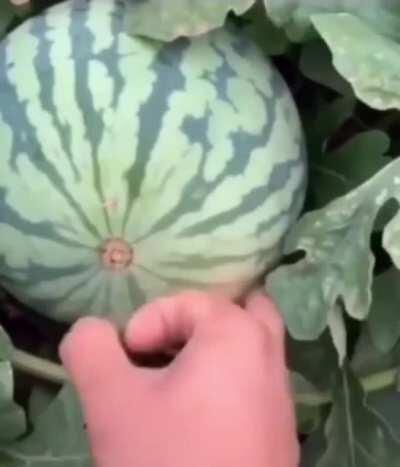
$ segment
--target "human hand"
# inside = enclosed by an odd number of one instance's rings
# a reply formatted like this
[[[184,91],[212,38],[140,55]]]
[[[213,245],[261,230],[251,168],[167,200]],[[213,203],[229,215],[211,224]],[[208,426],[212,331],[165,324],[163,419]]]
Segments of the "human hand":
[[[133,353],[160,352],[182,343],[187,343],[169,365],[161,369],[140,368],[129,360],[120,342],[115,327],[106,321],[94,318],[84,318],[77,322],[60,347],[61,358],[79,394],[87,424],[89,438],[96,466],[104,467],[297,467],[299,462],[299,450],[296,434],[295,418],[284,355],[284,328],[278,312],[266,297],[254,295],[248,299],[244,310],[223,298],[190,291],[174,297],[161,299],[143,307],[128,324],[124,338],[126,347]]]

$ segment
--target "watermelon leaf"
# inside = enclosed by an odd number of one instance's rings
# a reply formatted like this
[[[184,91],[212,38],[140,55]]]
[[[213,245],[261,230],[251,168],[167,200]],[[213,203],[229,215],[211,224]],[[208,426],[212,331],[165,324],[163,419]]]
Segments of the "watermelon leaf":
[[[384,390],[372,393],[368,395],[367,400],[368,405],[383,418],[384,418],[390,427],[393,434],[400,441],[400,393],[395,387],[391,387]]]
[[[37,419],[48,407],[57,395],[57,389],[46,384],[37,383],[33,386],[31,394],[29,398],[28,413],[29,419],[35,423]]]
[[[269,16],[276,25],[285,29],[291,40],[301,42],[322,36],[333,55],[333,63],[337,71],[349,82],[358,98],[371,107],[380,110],[400,108],[400,87],[398,78],[400,69],[400,6],[397,0],[370,0],[366,9],[364,0],[338,0],[327,2],[316,0],[297,0],[290,2],[283,2],[279,0],[264,0]],[[318,45],[312,44],[304,49],[301,68],[306,71],[306,75],[311,76],[317,81],[335,88],[346,92],[346,87],[332,75],[327,75],[326,53],[322,55]],[[317,66],[322,61],[324,67]]]
[[[83,425],[81,410],[74,391],[69,386],[65,386],[56,398],[50,405],[36,420],[33,433],[24,439],[0,448],[0,465],[7,465],[7,467],[50,467],[66,466],[83,467],[92,467],[87,440]]]
[[[293,41],[304,41],[316,36],[313,26],[313,15],[335,13],[348,13],[356,15],[368,23],[376,31],[386,36],[396,39],[400,39],[400,8],[397,0],[368,0],[368,8],[365,7],[365,0],[332,0],[324,2],[319,0],[293,0],[289,1],[275,0],[264,0],[268,14],[275,24],[285,29],[289,37]]]
[[[386,133],[380,130],[369,130],[358,133],[336,149],[328,152],[322,151],[312,160],[310,166],[311,174],[310,181],[314,196],[314,201],[318,207],[324,206],[329,202],[340,196],[347,194],[350,190],[355,189],[362,183],[366,181],[392,160],[388,157],[383,156],[388,152],[390,145],[390,139]]]
[[[12,344],[4,331],[0,326],[0,444],[14,440],[26,430],[26,424],[25,415],[23,409],[13,402],[14,394],[14,387],[12,366],[10,361],[13,351]]]
[[[312,22],[330,48],[333,54],[333,63],[338,72],[350,82],[358,98],[370,106],[379,110],[384,110],[393,108],[400,109],[400,85],[398,77],[400,72],[400,44],[393,39],[384,36],[375,30],[371,25],[354,15],[340,13],[342,14],[325,14],[312,16]]]
[[[376,347],[368,326],[364,325],[357,343],[351,362],[352,371],[359,377],[369,377],[369,375],[374,374],[381,378],[387,371],[400,366],[400,341],[389,352],[384,352],[380,349]],[[391,431],[398,441],[400,438],[400,394],[395,386],[386,386],[382,385],[382,389],[366,394],[366,402],[368,406],[381,416],[390,427]]]
[[[267,290],[277,302],[285,318],[290,332],[294,338],[303,340],[316,339],[328,325],[328,316],[338,303],[343,303],[346,311],[353,318],[363,320],[367,318],[370,309],[372,277],[374,258],[370,250],[370,237],[376,217],[382,206],[389,200],[393,198],[400,202],[400,160],[395,160],[358,188],[328,204],[325,208],[305,214],[288,236],[285,245],[285,252],[289,254],[298,251],[305,251],[305,256],[294,264],[281,266],[269,275],[266,282]],[[395,264],[400,265],[400,252],[397,247],[398,243],[400,217],[398,213],[386,226],[384,233],[384,245]]]
[[[313,40],[315,41],[308,42],[302,47],[300,56],[299,67],[304,76],[311,80],[337,92],[337,93],[348,96],[352,95],[353,91],[350,85],[338,72],[334,67],[332,63],[332,54],[324,41],[320,40]]]
[[[334,404],[325,428],[325,433],[327,440],[327,449],[317,464],[317,467],[369,467],[398,465],[400,458],[400,444],[394,436],[392,431],[385,419],[367,405],[364,393],[359,383],[349,369],[345,369],[338,376],[333,386]]]
[[[353,354],[351,358],[351,366],[352,370],[358,378],[368,378],[371,374],[378,375],[386,372],[400,367],[400,341],[389,351],[383,351],[377,347],[371,335],[370,330],[367,324],[364,322],[361,328],[360,335],[355,345]],[[388,384],[386,385],[378,385],[377,390],[384,389],[389,386]]]
[[[322,456],[326,449],[326,442],[324,434],[323,425],[319,429],[311,434],[302,445],[302,451],[301,462],[300,467],[315,467],[318,461]]]
[[[383,352],[388,352],[393,348],[400,337],[400,316],[399,312],[400,306],[400,291],[399,287],[400,281],[400,271],[395,268],[392,268],[375,278],[372,291],[373,291],[372,298],[371,311],[368,320],[368,324],[371,337],[376,347]]]
[[[154,39],[165,41],[170,41],[182,36],[189,37],[197,36],[224,25],[227,14],[232,10],[237,14],[242,14],[253,5],[254,0],[225,0],[216,2],[215,0],[146,0],[142,1],[134,0],[125,0],[127,7],[126,25],[127,30],[130,34],[148,37]]]
[[[276,26],[265,13],[265,8],[262,2],[257,1],[243,16],[244,24],[244,28],[247,32],[263,51],[267,55],[271,56],[280,55],[288,50],[290,43],[283,29]]]
[[[292,372],[299,374],[315,387],[324,392],[330,389],[331,381],[338,369],[338,363],[337,354],[330,335],[327,330],[320,338],[312,342],[295,340],[289,336],[287,340],[288,346],[288,359]]]
[[[12,354],[12,349],[13,349],[11,341],[6,333],[2,327],[0,325],[0,359],[2,360],[6,360],[10,358]]]
[[[307,117],[305,123],[307,134],[307,139],[312,148],[310,156],[314,159],[320,159],[329,140],[341,126],[345,124],[348,120],[352,118],[355,111],[356,101],[355,96],[341,96],[329,102],[324,101],[319,104],[317,113],[314,109],[309,111],[309,113],[304,112]]]
[[[14,9],[13,8],[11,4],[8,0],[2,0],[0,4],[0,40],[3,37],[12,20],[15,15]]]
[[[302,433],[310,433],[317,429],[321,421],[321,415],[319,406],[314,406],[297,403],[296,406],[296,413],[298,430]],[[291,372],[291,382],[293,390],[295,393],[299,402],[309,394],[316,393],[316,388],[301,374],[297,372]]]
[[[328,2],[323,2],[319,0],[295,0],[291,1],[273,0],[264,0],[268,14],[275,23],[286,30],[288,36],[292,41],[299,42],[307,40],[316,37],[315,31],[313,30],[311,20],[311,15],[319,13],[324,13],[353,10],[355,6],[364,0],[332,0]]]
[[[353,117],[356,102],[354,96],[341,96],[331,101],[327,101],[326,97],[322,96],[320,91],[317,100],[317,104],[304,111],[303,118],[303,123],[308,145],[308,149],[310,169],[313,170],[314,164],[318,164],[326,160],[327,147],[330,140],[334,137],[338,130]],[[312,191],[320,189],[315,182],[316,173],[311,176],[309,182]],[[313,107],[318,107],[316,112]],[[322,207],[317,204],[315,207]]]

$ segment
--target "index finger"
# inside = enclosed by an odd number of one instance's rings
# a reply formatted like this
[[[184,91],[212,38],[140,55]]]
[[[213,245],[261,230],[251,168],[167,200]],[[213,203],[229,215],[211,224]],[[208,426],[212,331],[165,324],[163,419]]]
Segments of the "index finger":
[[[185,343],[191,338],[199,325],[217,313],[222,313],[234,305],[222,296],[190,291],[175,296],[159,299],[141,308],[128,324],[125,334],[125,343],[132,352],[144,353],[164,351]]]

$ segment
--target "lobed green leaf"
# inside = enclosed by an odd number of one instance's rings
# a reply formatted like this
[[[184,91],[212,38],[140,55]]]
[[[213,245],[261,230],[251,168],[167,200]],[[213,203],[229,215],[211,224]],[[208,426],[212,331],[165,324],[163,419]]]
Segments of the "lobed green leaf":
[[[271,56],[280,55],[284,53],[288,50],[290,43],[283,29],[276,26],[266,14],[264,5],[260,1],[256,1],[256,3],[243,15],[244,29],[266,55]]]
[[[400,39],[400,6],[397,0],[368,0],[368,6],[367,8],[365,0],[330,0],[325,2],[318,0],[264,0],[268,14],[277,25],[284,28],[292,41],[304,41],[315,37],[312,17],[318,14],[341,13],[348,13],[356,15],[369,24],[375,30],[389,37]]]
[[[392,268],[375,278],[372,290],[372,298],[371,311],[368,320],[368,325],[370,334],[376,348],[385,353],[393,349],[400,337],[400,272],[397,268]]]
[[[323,206],[335,199],[346,194],[368,180],[387,165],[392,160],[384,155],[389,151],[390,143],[390,139],[385,132],[378,130],[368,130],[356,134],[338,148],[332,151],[326,152],[321,152],[318,157],[314,157],[310,164],[311,176],[311,184],[314,196],[314,200],[317,206]]]
[[[400,44],[376,31],[371,25],[354,15],[346,13],[338,13],[336,14],[327,14],[313,15],[311,19],[315,27],[331,49],[333,56],[333,64],[338,71],[352,86],[356,95],[359,99],[375,109],[382,110],[400,108],[400,83],[398,78],[400,71]]]
[[[239,15],[243,13],[253,5],[254,0],[205,0],[140,0],[125,0],[127,7],[126,26],[129,34],[143,36],[153,39],[165,41],[170,41],[182,36],[189,37],[201,35],[224,24],[228,13],[232,11]]]
[[[293,391],[296,395],[298,402],[295,407],[296,411],[297,423],[298,431],[302,433],[311,433],[319,427],[321,420],[321,413],[320,408],[316,405],[307,405],[300,402],[303,400],[309,400],[311,396],[317,392],[317,389],[301,374],[297,372],[291,372],[291,383]]]
[[[14,382],[12,365],[10,361],[13,350],[11,342],[0,325],[0,444],[6,442],[12,441],[22,434],[23,434],[26,428],[26,424],[25,415],[23,409],[14,403]]]
[[[0,39],[2,39],[7,30],[7,29],[10,25],[15,13],[13,8],[8,0],[1,0],[0,5]]]
[[[359,320],[365,320],[370,312],[372,278],[374,258],[370,249],[370,238],[376,216],[387,201],[393,199],[400,202],[400,160],[395,160],[358,188],[344,196],[336,199],[323,208],[306,214],[293,229],[288,236],[285,245],[285,253],[289,254],[298,251],[303,251],[306,255],[294,264],[280,266],[268,276],[266,283],[267,290],[274,298],[282,311],[291,334],[295,339],[314,340],[324,331],[328,324],[328,317],[338,304],[342,303],[347,313],[352,317]],[[400,265],[399,235],[400,229],[400,216],[398,212],[385,228],[383,240],[384,246],[396,265]]]
[[[369,467],[398,465],[400,461],[400,445],[391,428],[383,417],[365,403],[365,395],[359,383],[350,370],[346,369],[340,373],[333,386],[334,405],[325,427],[325,434],[327,441],[327,448],[316,467]]]
[[[91,467],[92,463],[80,408],[75,392],[67,385],[61,391],[57,397],[41,415],[37,417],[32,434],[22,440],[0,448],[0,465],[7,465],[7,467],[59,467]]]
[[[333,90],[342,95],[351,96],[353,92],[351,85],[342,77],[334,67],[332,63],[332,55],[330,50],[324,42],[320,40],[315,40],[304,44],[301,50],[299,65],[300,70],[307,78],[328,88]]]

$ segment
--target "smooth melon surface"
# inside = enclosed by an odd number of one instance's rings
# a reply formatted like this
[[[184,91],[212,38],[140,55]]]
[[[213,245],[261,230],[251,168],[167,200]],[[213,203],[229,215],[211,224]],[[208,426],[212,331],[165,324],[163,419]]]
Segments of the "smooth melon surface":
[[[288,88],[274,67],[248,39],[226,27],[193,40],[183,39],[167,44],[129,36],[124,32],[123,5],[118,0],[98,0],[94,2],[66,1],[29,20],[8,36],[0,46],[0,283],[20,300],[57,320],[69,321],[86,314],[107,315],[120,322],[141,305],[153,298],[188,288],[219,289],[235,296],[279,258],[282,239],[302,208],[306,182],[306,162],[302,130],[298,114]]]

